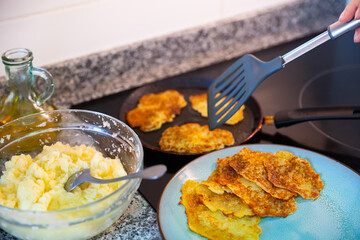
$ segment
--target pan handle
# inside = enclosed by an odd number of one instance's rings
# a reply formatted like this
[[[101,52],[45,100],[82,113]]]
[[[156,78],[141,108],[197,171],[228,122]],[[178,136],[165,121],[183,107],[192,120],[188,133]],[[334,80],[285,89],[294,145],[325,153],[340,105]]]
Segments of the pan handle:
[[[329,107],[309,108],[305,108],[292,110],[288,110],[277,112],[274,117],[274,124],[276,128],[284,127],[307,121],[320,120],[324,120],[347,119],[360,119],[360,106],[347,106],[345,107]]]

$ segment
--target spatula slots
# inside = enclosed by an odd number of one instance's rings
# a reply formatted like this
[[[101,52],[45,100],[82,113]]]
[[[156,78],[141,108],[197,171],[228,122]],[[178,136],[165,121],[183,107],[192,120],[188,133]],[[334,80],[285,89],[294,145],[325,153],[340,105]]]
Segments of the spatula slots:
[[[345,23],[336,22],[330,25],[327,30],[293,50],[286,54],[278,57],[268,62],[262,61],[250,54],[245,55],[239,59],[228,68],[209,86],[207,96],[208,105],[209,127],[212,130],[220,126],[228,120],[245,102],[262,81],[274,73],[280,70],[288,63],[299,57],[305,53],[322,44],[330,39],[335,39],[344,34],[360,26],[360,20],[352,20],[351,22]]]

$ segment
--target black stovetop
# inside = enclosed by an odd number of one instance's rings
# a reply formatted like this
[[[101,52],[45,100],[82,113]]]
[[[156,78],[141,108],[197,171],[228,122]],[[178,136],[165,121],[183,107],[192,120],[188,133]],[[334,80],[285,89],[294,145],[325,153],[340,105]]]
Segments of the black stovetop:
[[[278,111],[303,107],[313,107],[351,105],[360,105],[360,45],[352,42],[352,32],[337,40],[328,42],[290,63],[283,69],[268,78],[254,91],[253,95],[260,105],[264,116],[272,116]],[[360,173],[360,120],[327,120],[323,121],[302,123],[288,127],[277,129],[273,126],[264,125],[261,130],[245,143],[251,144],[255,143],[278,144],[293,146],[321,153],[350,167]],[[166,185],[175,173],[187,163],[196,158],[195,156],[182,156],[166,154],[144,148],[144,163],[145,167],[161,163],[167,165],[168,171],[163,177],[157,180],[142,180],[139,190],[152,206],[157,209],[161,194]],[[130,90],[71,107],[101,112],[118,118],[121,105],[124,100],[133,90]],[[170,78],[171,79],[191,77],[215,78],[227,68],[235,60],[232,60]],[[310,38],[305,38],[261,51],[252,54],[265,61],[287,53]]]

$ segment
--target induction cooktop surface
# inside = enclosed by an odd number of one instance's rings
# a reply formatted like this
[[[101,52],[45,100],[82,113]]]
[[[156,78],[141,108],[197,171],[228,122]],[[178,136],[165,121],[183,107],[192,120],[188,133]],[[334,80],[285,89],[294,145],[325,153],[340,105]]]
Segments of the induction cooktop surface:
[[[299,105],[302,107],[319,107],[342,106],[360,106],[360,100],[359,84],[360,78],[360,65],[357,64],[338,67],[336,67],[320,72],[306,82],[301,90],[299,97]],[[330,121],[322,121],[312,122],[311,125],[324,136],[343,146],[360,152],[360,124],[359,120],[332,120]],[[360,112],[355,113],[360,116]]]

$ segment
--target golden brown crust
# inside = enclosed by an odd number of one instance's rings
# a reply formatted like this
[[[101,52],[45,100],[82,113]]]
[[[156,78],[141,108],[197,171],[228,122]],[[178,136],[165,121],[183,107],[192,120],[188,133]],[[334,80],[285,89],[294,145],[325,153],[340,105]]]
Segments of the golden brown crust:
[[[152,93],[142,96],[139,100],[137,107],[129,111],[126,116],[127,121],[131,127],[140,127],[140,130],[145,131],[153,131],[159,129],[166,122],[172,122],[176,115],[180,114],[181,109],[187,105],[184,96],[175,90],[169,90],[155,94]]]
[[[189,97],[189,99],[191,103],[192,108],[197,111],[204,117],[208,117],[207,95],[205,91],[205,93],[197,95],[193,95]],[[232,125],[234,125],[242,121],[244,118],[243,112],[245,108],[244,104],[243,106],[241,106],[239,110],[235,112],[235,114],[229,119],[225,122],[225,124]],[[219,110],[220,111],[224,108],[225,108],[227,104],[224,107]]]
[[[245,148],[239,152],[231,156],[217,159],[217,167],[206,180],[200,183],[190,180],[186,181],[181,190],[183,194],[180,203],[185,206],[189,228],[193,231],[201,235],[210,239],[236,239],[232,234],[246,231],[246,235],[250,235],[252,239],[256,239],[261,230],[249,215],[256,214],[256,217],[286,217],[296,211],[296,202],[293,196],[293,193],[289,191],[291,195],[287,200],[276,198],[267,192],[278,191],[276,194],[281,195],[284,193],[278,190],[288,191],[290,189],[308,199],[310,198],[315,199],[323,187],[323,183],[307,161],[291,154],[286,151],[280,151],[274,154],[250,151],[252,150]],[[279,189],[273,186],[274,183],[281,185]],[[239,219],[244,220],[244,225],[239,221]],[[263,188],[268,189],[265,192]]]
[[[288,152],[281,151],[276,153],[275,154],[276,158],[272,159],[271,161],[267,160],[264,163],[267,173],[268,179],[275,185],[279,187],[285,188],[300,195],[305,199],[315,199],[319,197],[320,193],[324,186],[324,185],[320,178],[320,175],[315,172],[308,161],[295,156]]]
[[[163,132],[159,142],[160,149],[166,151],[178,152],[195,153],[200,153],[207,152],[223,148],[230,145],[234,144],[234,138],[231,132],[227,131],[228,130],[217,129],[210,131],[207,125],[201,126],[197,123],[189,123],[179,126],[174,126],[167,129]]]
[[[218,178],[218,174],[216,170],[214,170],[206,181],[204,181],[200,182],[204,185],[206,185],[209,189],[210,190],[215,193],[218,194],[228,193],[232,193],[231,189],[229,189],[226,185],[222,185],[217,182],[216,181],[217,176]]]
[[[296,194],[286,189],[277,187],[272,184],[267,178],[267,174],[266,170],[264,166],[264,161],[270,162],[276,157],[269,153],[264,153],[257,151],[252,151],[247,148],[244,148],[238,153],[232,156],[230,160],[229,159],[229,164],[236,172],[249,181],[253,182],[256,184],[272,196],[281,199],[286,200],[296,195]]]
[[[200,197],[201,202],[212,211],[217,211],[217,210],[221,211],[224,215],[232,214],[237,217],[241,218],[245,216],[254,216],[255,214],[250,207],[243,203],[240,198],[231,192],[225,192],[218,194],[212,191],[207,185],[202,183],[196,188],[196,192]]]
[[[200,185],[197,181],[189,180],[184,183],[181,189],[182,194],[180,204],[184,205],[188,221],[188,225],[190,230],[203,236],[209,239],[242,240],[258,239],[262,229],[258,226],[260,219],[258,216],[246,216],[241,218],[231,215],[233,214],[226,215],[219,211],[212,211],[202,204],[200,197],[196,192],[197,187]]]
[[[296,201],[292,198],[285,200],[278,199],[273,197],[261,188],[255,184],[249,181],[237,174],[235,170],[229,165],[229,161],[232,157],[228,157],[223,159],[218,159],[217,164],[218,178],[217,176],[216,181],[228,187],[246,204],[251,207],[254,212],[258,215],[262,217],[268,216],[277,217],[285,217],[289,215],[294,213],[296,209]]]

